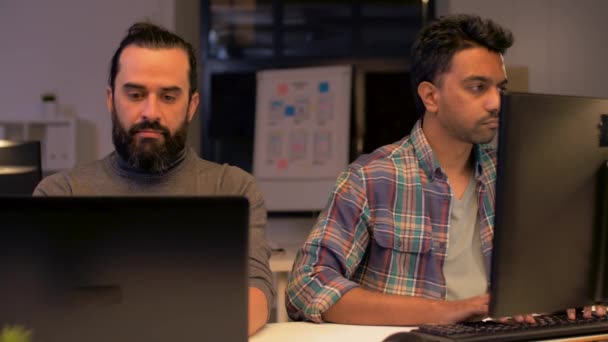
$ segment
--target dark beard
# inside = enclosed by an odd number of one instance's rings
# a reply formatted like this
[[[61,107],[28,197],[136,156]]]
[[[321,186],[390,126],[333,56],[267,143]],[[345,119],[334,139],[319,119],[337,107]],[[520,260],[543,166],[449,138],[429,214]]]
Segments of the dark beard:
[[[112,139],[116,150],[120,157],[127,162],[129,166],[153,173],[164,173],[179,159],[185,147],[188,129],[188,122],[186,118],[183,123],[173,135],[171,135],[169,129],[163,126],[157,121],[144,121],[131,126],[127,132],[121,125],[118,119],[116,109],[112,109]],[[139,131],[145,129],[152,129],[161,132],[164,138],[164,144],[156,139],[147,138],[141,139],[135,139],[135,134]]]

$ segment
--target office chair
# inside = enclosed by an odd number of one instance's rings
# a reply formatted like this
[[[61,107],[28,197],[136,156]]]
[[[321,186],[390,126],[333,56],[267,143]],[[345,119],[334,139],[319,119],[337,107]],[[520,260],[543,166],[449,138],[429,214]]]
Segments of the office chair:
[[[16,141],[0,140],[0,195],[31,195],[35,187],[40,181],[42,177],[41,156],[41,149],[39,141]]]

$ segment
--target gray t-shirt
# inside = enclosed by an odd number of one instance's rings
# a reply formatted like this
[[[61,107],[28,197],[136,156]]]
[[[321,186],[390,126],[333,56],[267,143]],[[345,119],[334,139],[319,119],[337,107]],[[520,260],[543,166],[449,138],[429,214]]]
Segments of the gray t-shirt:
[[[234,166],[216,164],[199,158],[193,150],[187,149],[180,159],[163,174],[154,174],[132,168],[114,152],[100,160],[78,166],[71,170],[57,173],[43,179],[34,191],[34,196],[147,196],[186,195],[230,195],[247,197],[250,203],[249,268],[249,286],[259,288],[266,296],[270,309],[274,294],[269,265],[270,250],[266,240],[265,231],[267,216],[263,198],[257,187],[253,176]]]
[[[448,241],[447,254],[444,262],[443,271],[445,277],[447,289],[446,300],[460,300],[483,294],[487,291],[487,277],[481,245],[480,228],[478,217],[478,196],[476,190],[476,179],[472,177],[461,199],[453,197],[450,220],[450,226],[448,230]]]

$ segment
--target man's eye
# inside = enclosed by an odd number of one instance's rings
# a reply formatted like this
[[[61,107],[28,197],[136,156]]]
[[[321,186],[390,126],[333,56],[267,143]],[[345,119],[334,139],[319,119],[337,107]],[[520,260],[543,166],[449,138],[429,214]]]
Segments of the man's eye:
[[[475,93],[482,93],[486,88],[486,86],[482,84],[477,84],[469,87],[472,92]]]
[[[509,91],[508,90],[506,86],[501,86],[503,87],[499,87],[498,89],[501,94],[505,94]]]
[[[162,97],[165,102],[174,102],[176,99],[176,97],[172,95],[163,95],[163,97]]]
[[[143,94],[140,92],[130,92],[126,94],[132,100],[139,100],[143,98]]]

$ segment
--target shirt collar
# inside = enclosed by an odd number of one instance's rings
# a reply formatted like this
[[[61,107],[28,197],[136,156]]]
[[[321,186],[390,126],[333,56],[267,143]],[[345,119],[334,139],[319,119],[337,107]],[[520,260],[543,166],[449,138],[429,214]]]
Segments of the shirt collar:
[[[487,182],[495,181],[496,177],[496,147],[492,144],[478,144],[474,145],[475,167],[475,175],[477,179]]]
[[[422,129],[422,119],[419,119],[415,124],[410,134],[412,145],[413,145],[416,157],[419,162],[421,167],[430,181],[433,181],[437,174],[443,174],[438,161],[431,148],[426,138]]]

